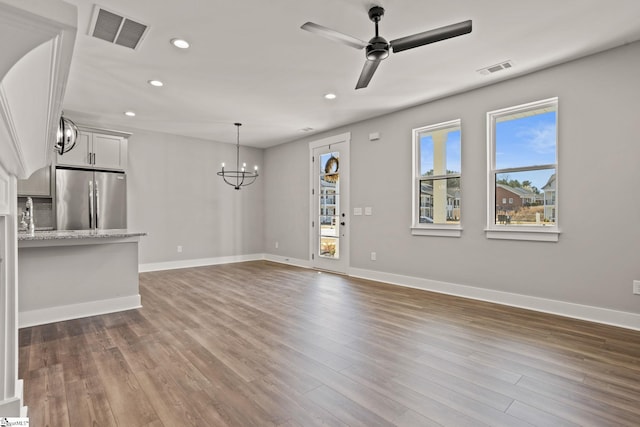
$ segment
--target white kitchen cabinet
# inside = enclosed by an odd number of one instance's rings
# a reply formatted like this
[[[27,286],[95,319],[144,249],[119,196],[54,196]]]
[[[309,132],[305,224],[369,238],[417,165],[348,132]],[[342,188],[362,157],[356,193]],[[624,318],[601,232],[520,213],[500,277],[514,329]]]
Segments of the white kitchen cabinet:
[[[118,170],[125,170],[127,163],[127,147],[129,134],[103,131],[99,132],[86,129],[79,129],[77,142],[75,147],[62,155],[57,154],[57,164],[61,165]]]
[[[37,170],[27,179],[17,179],[17,188],[18,196],[30,196],[51,197],[51,166],[47,166]]]

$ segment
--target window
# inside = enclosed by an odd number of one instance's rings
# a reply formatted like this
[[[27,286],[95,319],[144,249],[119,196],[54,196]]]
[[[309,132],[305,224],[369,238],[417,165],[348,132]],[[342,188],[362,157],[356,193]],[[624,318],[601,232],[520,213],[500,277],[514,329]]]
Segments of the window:
[[[414,173],[413,186],[413,212],[412,235],[430,235],[459,237],[461,233],[461,129],[460,119],[419,128],[413,130]]]
[[[488,123],[488,202],[487,237],[507,239],[558,241],[557,213],[557,173],[558,169],[557,154],[558,150],[557,123],[558,99],[555,98],[490,112],[486,115]]]

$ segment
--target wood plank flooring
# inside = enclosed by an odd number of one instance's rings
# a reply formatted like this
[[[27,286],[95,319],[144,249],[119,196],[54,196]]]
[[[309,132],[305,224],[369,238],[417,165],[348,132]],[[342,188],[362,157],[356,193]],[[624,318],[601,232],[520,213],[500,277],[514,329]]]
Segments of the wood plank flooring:
[[[640,426],[640,332],[633,331],[475,301],[261,261],[140,274],[143,309],[20,329],[20,377],[25,380],[25,398],[32,426],[40,426],[397,426]]]

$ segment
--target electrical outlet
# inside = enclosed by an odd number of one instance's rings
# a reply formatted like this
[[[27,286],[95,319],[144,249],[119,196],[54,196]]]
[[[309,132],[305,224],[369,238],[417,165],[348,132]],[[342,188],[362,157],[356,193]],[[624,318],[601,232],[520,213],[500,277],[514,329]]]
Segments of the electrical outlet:
[[[275,248],[278,249],[279,247],[279,243],[277,240],[275,243]]]
[[[180,245],[177,246],[177,251],[178,253],[182,253],[183,249],[184,248]]]
[[[633,294],[640,295],[640,280],[634,280],[633,283]]]
[[[377,255],[376,252],[371,252],[371,260],[374,261],[377,259]]]

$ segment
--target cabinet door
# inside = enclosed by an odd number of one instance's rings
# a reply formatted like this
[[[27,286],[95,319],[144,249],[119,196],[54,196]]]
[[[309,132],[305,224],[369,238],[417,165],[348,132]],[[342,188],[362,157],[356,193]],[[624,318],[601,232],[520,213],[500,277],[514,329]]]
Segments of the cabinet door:
[[[126,165],[126,139],[122,137],[113,135],[93,133],[93,140],[94,166],[98,168],[118,169],[121,170],[125,169]]]
[[[18,196],[44,196],[46,197],[51,196],[51,168],[48,166],[35,171],[28,179],[19,179],[17,184]]]
[[[90,154],[91,152],[92,134],[84,131],[79,131],[75,147],[62,155],[57,154],[57,164],[61,165],[80,166],[85,167],[91,164]]]

